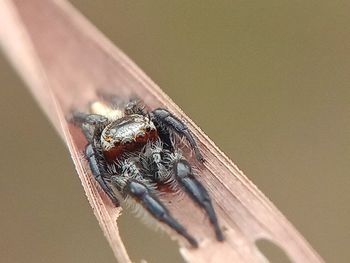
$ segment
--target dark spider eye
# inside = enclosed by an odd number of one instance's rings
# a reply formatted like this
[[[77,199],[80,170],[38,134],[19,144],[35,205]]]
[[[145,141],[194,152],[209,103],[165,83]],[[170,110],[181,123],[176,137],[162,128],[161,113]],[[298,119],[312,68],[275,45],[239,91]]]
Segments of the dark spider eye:
[[[152,127],[148,126],[145,128],[146,132],[150,132],[151,128]]]

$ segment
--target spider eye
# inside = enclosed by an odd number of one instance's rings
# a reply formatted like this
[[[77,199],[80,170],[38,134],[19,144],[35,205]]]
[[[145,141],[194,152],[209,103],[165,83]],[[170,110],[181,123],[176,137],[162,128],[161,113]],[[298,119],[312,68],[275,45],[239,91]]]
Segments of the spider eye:
[[[148,125],[145,129],[146,132],[150,132],[151,131],[151,127],[149,126]]]

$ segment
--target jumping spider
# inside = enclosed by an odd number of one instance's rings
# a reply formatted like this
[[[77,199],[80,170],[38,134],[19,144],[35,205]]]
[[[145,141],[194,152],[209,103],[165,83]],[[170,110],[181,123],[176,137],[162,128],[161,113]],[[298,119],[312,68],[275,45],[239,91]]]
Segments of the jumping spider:
[[[74,111],[72,115],[72,121],[80,126],[88,142],[85,151],[85,157],[96,180],[115,205],[131,199],[139,204],[154,218],[174,230],[185,238],[193,247],[197,247],[198,243],[172,215],[159,198],[164,189],[172,189],[177,186],[189,195],[192,200],[205,211],[215,231],[217,240],[221,241],[224,239],[208,192],[196,178],[190,164],[181,153],[177,141],[176,135],[183,138],[188,142],[195,154],[197,160],[202,163],[204,159],[190,131],[184,123],[164,108],[159,108],[152,111],[147,111],[142,103],[137,98],[126,102],[115,96],[111,96],[103,101],[97,101],[90,104],[90,113],[85,113]]]

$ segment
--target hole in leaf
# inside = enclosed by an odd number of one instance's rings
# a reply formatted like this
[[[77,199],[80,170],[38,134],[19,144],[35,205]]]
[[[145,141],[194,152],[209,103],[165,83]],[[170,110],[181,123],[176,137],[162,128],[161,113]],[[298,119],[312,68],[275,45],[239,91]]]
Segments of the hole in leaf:
[[[290,259],[284,251],[278,246],[269,240],[265,239],[260,239],[255,242],[257,247],[263,255],[267,258],[270,263],[292,263],[291,259]]]
[[[141,262],[142,258],[148,262],[155,262],[178,263],[185,263],[179,252],[178,245],[168,237],[166,233],[160,230],[156,231],[141,222],[140,218],[137,218],[134,213],[132,213],[131,209],[125,209],[118,220],[118,225],[121,236],[129,255],[133,262]]]

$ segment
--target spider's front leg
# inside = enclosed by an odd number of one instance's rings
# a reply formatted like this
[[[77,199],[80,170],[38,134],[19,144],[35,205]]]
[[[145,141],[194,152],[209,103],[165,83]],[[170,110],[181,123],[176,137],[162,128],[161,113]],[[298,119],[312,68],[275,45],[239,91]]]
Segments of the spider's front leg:
[[[88,114],[80,112],[73,112],[72,117],[72,121],[76,124],[80,125],[84,134],[86,138],[89,143],[86,147],[85,152],[85,157],[89,164],[90,169],[95,179],[99,184],[104,191],[109,197],[112,201],[114,205],[119,206],[119,203],[111,188],[109,186],[104,179],[106,175],[108,175],[104,166],[100,161],[104,158],[101,152],[101,148],[95,138],[99,136],[100,131],[104,125],[108,122],[107,118],[101,115],[95,114]]]
[[[174,219],[168,210],[155,195],[151,193],[151,192],[146,186],[139,182],[135,181],[131,181],[127,186],[127,190],[129,194],[139,202],[140,202],[145,209],[154,217],[161,222],[164,223],[173,229],[178,233],[187,239],[192,246],[198,247],[197,241],[187,232],[185,228]]]
[[[207,191],[201,183],[194,177],[191,166],[185,159],[174,160],[173,169],[176,180],[195,202],[206,211],[210,221],[214,228],[217,240],[222,241],[224,240],[223,234],[218,223],[217,217],[211,201],[211,199]]]
[[[95,179],[99,184],[104,191],[109,197],[115,206],[119,206],[119,202],[113,191],[106,182],[104,178],[107,174],[108,174],[103,166],[97,161],[102,157],[98,157],[97,153],[95,152],[93,147],[91,143],[86,147],[85,154],[86,158],[88,161],[90,168],[91,171]]]
[[[191,132],[185,124],[179,119],[172,114],[167,110],[162,108],[158,108],[151,112],[151,116],[152,120],[155,124],[160,130],[164,129],[168,129],[172,130],[180,135],[185,137],[188,142],[193,149],[195,153],[197,160],[204,162],[204,158],[201,153],[197,144],[193,137]]]
[[[128,166],[126,169],[122,167],[122,170],[124,170],[121,175],[112,176],[111,180],[114,185],[125,197],[129,196],[143,207],[152,217],[168,226],[179,234],[183,236],[193,247],[198,247],[198,243],[177,220],[173,217],[169,211],[158,198],[154,190],[152,190],[150,186],[148,181],[142,175],[137,167],[136,163],[132,163],[127,162],[122,165]]]

